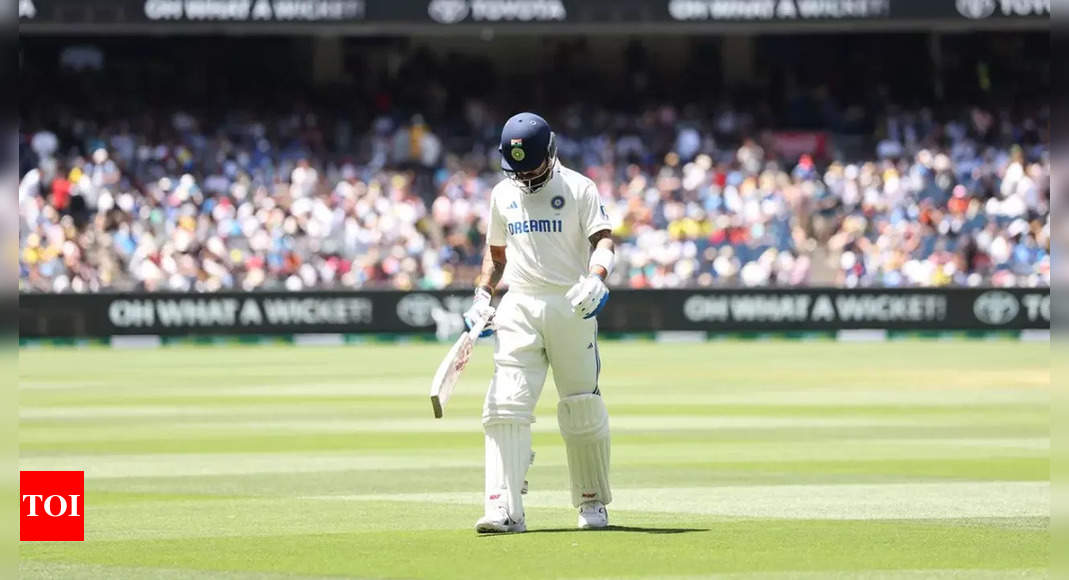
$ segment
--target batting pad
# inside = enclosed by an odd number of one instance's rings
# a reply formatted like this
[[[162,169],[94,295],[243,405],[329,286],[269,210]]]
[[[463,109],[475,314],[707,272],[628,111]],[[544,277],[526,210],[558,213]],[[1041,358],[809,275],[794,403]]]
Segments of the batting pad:
[[[485,513],[489,516],[497,516],[499,506],[505,505],[510,516],[515,521],[521,521],[524,516],[521,494],[526,474],[531,462],[531,433],[530,424],[526,422],[494,422],[484,425],[485,435]]]
[[[562,398],[558,406],[558,424],[566,445],[568,463],[572,485],[571,489],[573,505],[577,507],[584,502],[597,501],[607,504],[612,500],[608,474],[610,459],[610,436],[607,410],[601,396],[593,394],[582,394]]]

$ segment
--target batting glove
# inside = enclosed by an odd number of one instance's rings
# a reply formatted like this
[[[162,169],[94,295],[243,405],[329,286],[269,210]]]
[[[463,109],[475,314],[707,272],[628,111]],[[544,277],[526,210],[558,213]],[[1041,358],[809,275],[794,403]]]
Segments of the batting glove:
[[[492,298],[489,292],[484,288],[480,287],[475,290],[475,294],[472,306],[463,314],[463,317],[466,328],[470,330],[474,326],[476,321],[483,320],[491,321],[496,311],[490,304]],[[494,333],[494,329],[488,322],[480,334],[480,338],[487,337]]]
[[[584,319],[595,317],[603,308],[609,298],[609,290],[600,277],[595,275],[587,275],[579,280],[579,282],[571,287],[566,294],[573,311],[578,316]]]

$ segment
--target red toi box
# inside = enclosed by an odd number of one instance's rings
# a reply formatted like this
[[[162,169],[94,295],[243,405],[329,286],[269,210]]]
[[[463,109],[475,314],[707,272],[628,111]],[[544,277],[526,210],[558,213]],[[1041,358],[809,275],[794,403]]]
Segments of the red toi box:
[[[20,471],[20,541],[84,541],[84,471]]]

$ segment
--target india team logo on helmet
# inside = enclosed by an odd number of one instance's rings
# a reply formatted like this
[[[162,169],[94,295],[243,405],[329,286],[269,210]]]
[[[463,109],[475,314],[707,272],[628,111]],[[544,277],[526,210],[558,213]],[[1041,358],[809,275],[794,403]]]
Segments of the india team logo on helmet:
[[[516,161],[522,161],[526,158],[526,153],[522,147],[522,138],[514,138],[510,140],[511,149],[510,154],[512,158]]]

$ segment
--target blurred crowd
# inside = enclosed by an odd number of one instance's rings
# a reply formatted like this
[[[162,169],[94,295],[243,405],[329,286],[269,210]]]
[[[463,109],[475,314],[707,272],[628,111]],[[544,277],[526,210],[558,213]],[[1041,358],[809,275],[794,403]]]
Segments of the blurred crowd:
[[[328,126],[312,111],[261,119],[238,113],[210,122],[179,110],[154,122],[153,130],[69,116],[22,134],[22,148],[33,160],[19,182],[20,286],[30,292],[285,290],[361,288],[427,289],[470,285],[482,256],[489,191],[501,177],[494,147],[501,114],[474,100],[464,106],[463,122],[474,139],[460,149],[452,148],[448,129],[434,127],[420,116],[379,115],[365,132],[333,121]],[[645,288],[830,284],[848,286],[1049,285],[1049,139],[1045,109],[1024,116],[1005,110],[966,107],[939,119],[929,110],[889,111],[879,119],[876,137],[856,160],[838,154],[832,140],[827,158],[781,154],[745,111],[724,107],[699,112],[664,105],[625,116],[568,107],[549,119],[558,131],[561,161],[594,179],[616,228],[619,261],[610,283],[620,287]]]

